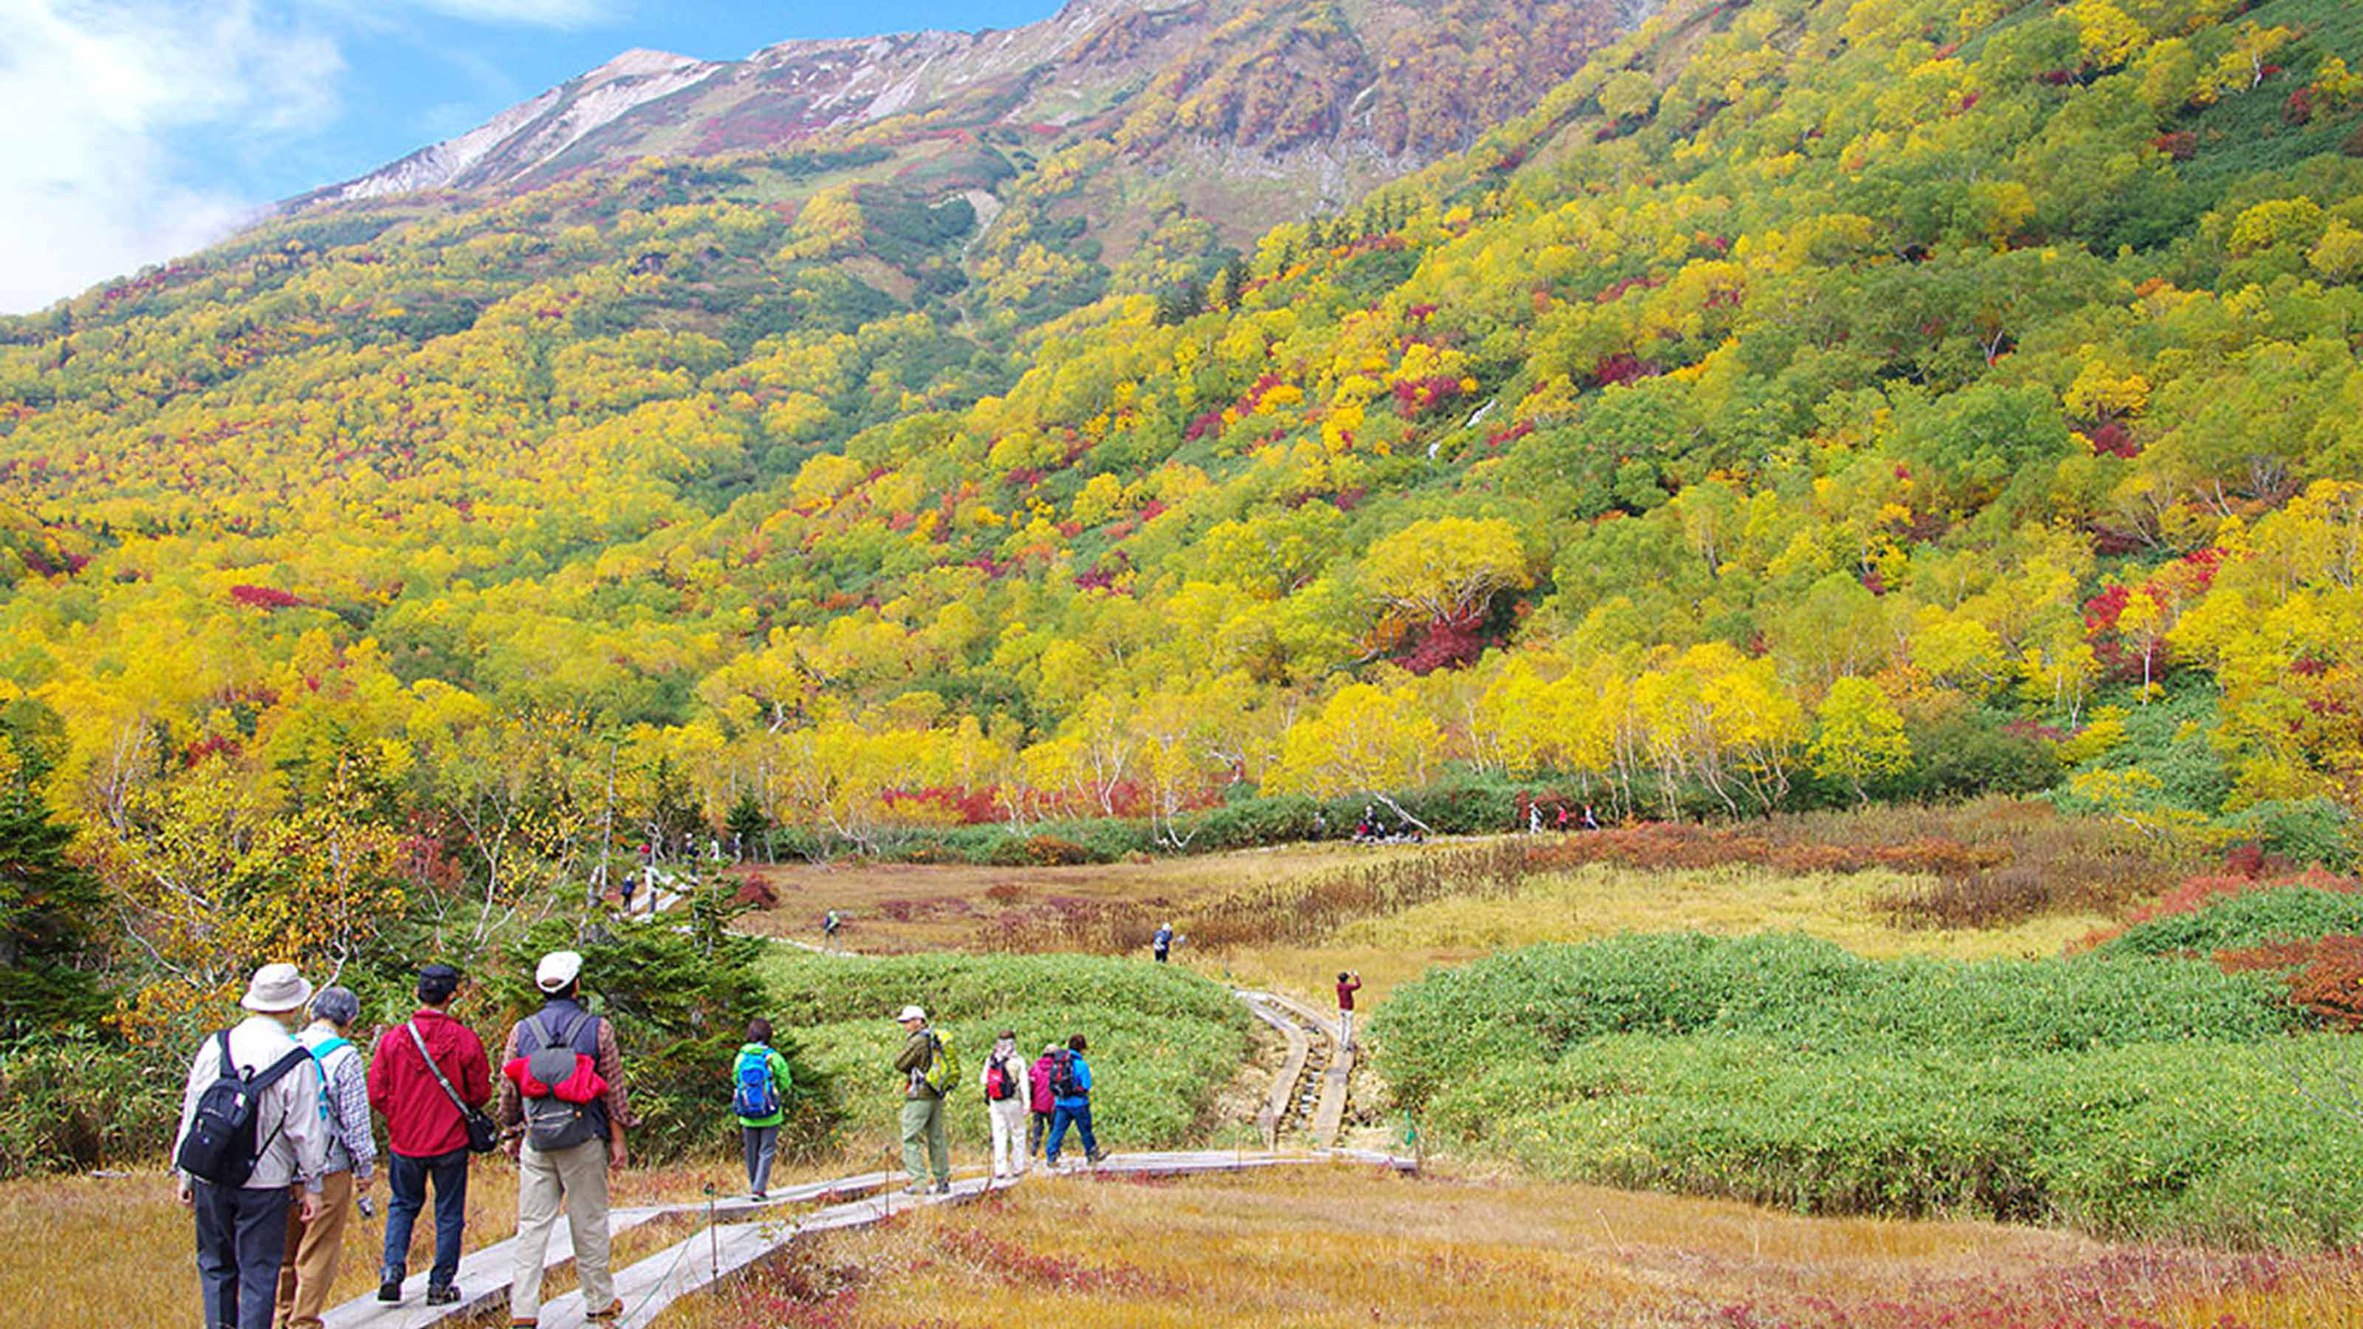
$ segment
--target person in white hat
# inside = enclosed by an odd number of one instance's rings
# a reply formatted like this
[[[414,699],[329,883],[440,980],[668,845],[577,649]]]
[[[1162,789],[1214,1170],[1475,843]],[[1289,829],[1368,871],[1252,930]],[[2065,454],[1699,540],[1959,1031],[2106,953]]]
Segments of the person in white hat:
[[[509,1135],[509,1153],[519,1161],[518,1239],[510,1299],[512,1329],[537,1325],[547,1244],[562,1206],[569,1222],[579,1283],[588,1321],[607,1322],[621,1315],[624,1303],[615,1295],[610,1260],[610,1173],[628,1165],[624,1131],[631,1122],[618,1040],[610,1022],[589,1012],[580,1001],[579,982],[584,957],[571,950],[547,953],[536,967],[535,982],[545,999],[541,1011],[512,1027],[504,1053],[498,1120]],[[527,1079],[554,1086],[560,1076],[543,1076],[536,1063],[568,1051],[605,1083],[597,1096],[570,1109],[562,1095],[543,1095],[528,1103],[522,1088]],[[536,1142],[549,1133],[549,1148]]]
[[[179,1201],[194,1210],[202,1307],[208,1329],[272,1329],[280,1269],[285,1253],[291,1206],[306,1224],[318,1218],[330,1140],[321,1100],[321,1082],[310,1053],[293,1035],[314,990],[293,964],[277,963],[256,970],[240,1003],[250,1014],[243,1022],[207,1037],[192,1057],[174,1149]],[[231,1097],[241,1101],[238,1148],[207,1149],[225,1138],[223,1107]],[[244,1094],[208,1093],[224,1081],[246,1087]],[[192,1168],[205,1168],[216,1176],[197,1175]]]
[[[940,1036],[930,1027],[924,1008],[909,1004],[896,1019],[908,1036],[894,1067],[905,1079],[900,1118],[903,1162],[910,1181],[906,1192],[920,1195],[931,1187],[937,1194],[950,1192],[950,1149],[942,1095],[956,1077],[936,1074],[938,1058],[948,1057]]]

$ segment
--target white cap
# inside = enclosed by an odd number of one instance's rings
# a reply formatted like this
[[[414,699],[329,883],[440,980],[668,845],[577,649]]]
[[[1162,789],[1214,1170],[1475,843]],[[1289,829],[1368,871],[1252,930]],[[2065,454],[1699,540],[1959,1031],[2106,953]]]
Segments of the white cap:
[[[897,1018],[897,1022],[919,1021],[924,1023],[927,1018],[925,1011],[919,1005],[906,1005]]]
[[[584,958],[575,951],[559,951],[546,954],[537,965],[535,980],[537,987],[545,993],[554,992],[577,980]]]

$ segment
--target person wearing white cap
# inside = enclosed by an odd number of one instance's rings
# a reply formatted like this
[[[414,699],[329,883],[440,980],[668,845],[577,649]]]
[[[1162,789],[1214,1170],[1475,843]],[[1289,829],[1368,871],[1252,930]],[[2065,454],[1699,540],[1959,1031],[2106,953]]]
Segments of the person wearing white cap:
[[[279,963],[257,969],[239,1005],[251,1013],[242,1023],[208,1037],[195,1051],[186,1082],[183,1111],[174,1144],[178,1199],[194,1210],[203,1314],[207,1329],[271,1329],[292,1205],[306,1224],[318,1218],[330,1139],[322,1102],[322,1083],[310,1053],[292,1035],[314,990],[293,964]]]
[[[619,1043],[611,1022],[590,1013],[580,1002],[579,980],[584,958],[572,950],[547,953],[536,967],[535,982],[545,999],[541,1011],[512,1027],[504,1053],[498,1120],[509,1134],[509,1153],[519,1161],[518,1237],[510,1299],[512,1329],[537,1325],[547,1243],[562,1207],[567,1217],[587,1320],[606,1323],[622,1315],[623,1303],[615,1294],[610,1260],[609,1173],[627,1166],[625,1131],[630,1122]],[[596,1087],[573,1099],[561,1080]]]
[[[900,1118],[903,1163],[910,1180],[907,1193],[920,1194],[931,1188],[937,1193],[950,1192],[950,1148],[942,1098],[957,1076],[944,1074],[937,1063],[948,1056],[939,1035],[930,1027],[924,1008],[909,1004],[896,1019],[909,1036],[894,1065],[905,1085]]]

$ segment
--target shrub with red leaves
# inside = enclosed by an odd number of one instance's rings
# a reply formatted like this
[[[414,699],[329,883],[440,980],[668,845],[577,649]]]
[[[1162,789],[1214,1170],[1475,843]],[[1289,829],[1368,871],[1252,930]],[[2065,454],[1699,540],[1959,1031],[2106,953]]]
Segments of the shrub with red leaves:
[[[2292,1001],[2327,1024],[2352,1032],[2363,1027],[2363,936],[2341,935],[2321,938],[2283,941],[2260,947],[2219,953],[2215,962],[2227,972],[2281,971],[2289,986]]]

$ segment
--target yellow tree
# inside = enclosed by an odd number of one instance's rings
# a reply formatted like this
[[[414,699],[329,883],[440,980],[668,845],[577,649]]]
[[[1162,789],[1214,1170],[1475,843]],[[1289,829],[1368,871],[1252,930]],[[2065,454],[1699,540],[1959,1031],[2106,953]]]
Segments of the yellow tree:
[[[1859,677],[1838,679],[1817,709],[1818,730],[1810,750],[1815,772],[1826,779],[1844,779],[1862,803],[1869,801],[1865,780],[1902,770],[1910,763],[1911,749],[1901,716],[1878,685]]]
[[[1363,563],[1364,584],[1388,612],[1406,621],[1466,625],[1480,621],[1498,592],[1532,585],[1528,558],[1514,527],[1507,520],[1447,517],[1418,521],[1373,544]]]
[[[1426,829],[1394,800],[1393,793],[1423,784],[1443,737],[1437,723],[1419,707],[1416,692],[1407,685],[1390,691],[1367,683],[1354,683],[1340,690],[1314,715],[1301,718],[1286,733],[1281,759],[1269,783],[1274,793],[1304,793],[1315,797],[1364,796],[1381,801],[1405,820]]]

